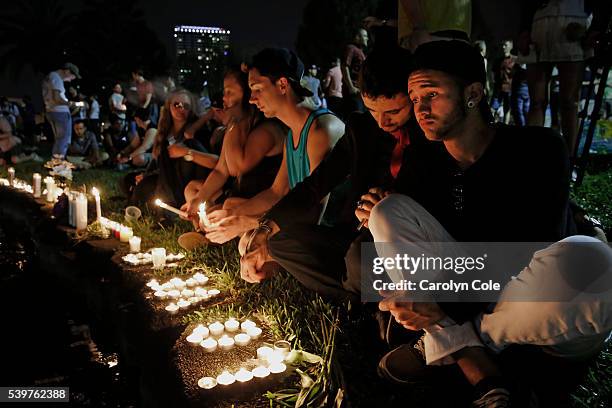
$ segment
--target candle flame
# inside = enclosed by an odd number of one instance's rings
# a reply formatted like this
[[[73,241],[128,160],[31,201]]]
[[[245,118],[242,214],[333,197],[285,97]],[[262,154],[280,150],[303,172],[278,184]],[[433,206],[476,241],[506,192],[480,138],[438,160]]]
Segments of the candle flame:
[[[93,187],[92,190],[91,189],[93,195],[95,196],[99,196],[99,192],[97,188],[95,187]]]
[[[162,202],[163,203],[159,198],[155,200],[155,205],[160,206],[161,206]]]

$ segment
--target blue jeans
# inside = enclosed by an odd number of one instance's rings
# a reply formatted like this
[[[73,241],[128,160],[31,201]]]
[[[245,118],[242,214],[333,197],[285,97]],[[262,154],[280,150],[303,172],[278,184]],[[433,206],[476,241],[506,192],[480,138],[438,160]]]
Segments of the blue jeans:
[[[72,128],[72,119],[69,112],[47,112],[46,115],[53,131],[55,140],[53,145],[52,154],[65,157],[69,146],[71,142]]]
[[[527,115],[529,111],[530,105],[530,98],[527,83],[522,81],[513,91],[511,97],[511,103],[512,115],[516,126],[525,126],[527,121]]]

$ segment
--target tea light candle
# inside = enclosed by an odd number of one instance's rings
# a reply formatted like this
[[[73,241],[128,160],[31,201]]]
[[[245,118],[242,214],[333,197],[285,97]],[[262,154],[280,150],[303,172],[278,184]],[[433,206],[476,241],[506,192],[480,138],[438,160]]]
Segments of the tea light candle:
[[[270,347],[266,346],[262,346],[257,349],[257,355],[258,359],[267,360],[269,356],[273,354],[274,350]]]
[[[195,346],[200,344],[204,339],[202,335],[193,333],[186,337],[186,340],[190,343]]]
[[[220,294],[220,291],[217,289],[210,289],[212,290],[208,290],[207,294],[211,296],[212,297],[216,296]]]
[[[168,296],[170,296],[172,298],[179,298],[180,296],[180,291],[173,289],[168,292]]]
[[[207,283],[209,279],[209,278],[201,273],[197,272],[199,273],[194,274],[192,277],[198,284],[203,285]]]
[[[226,370],[224,370],[217,378],[217,383],[223,385],[229,385],[235,382],[235,376],[230,373]]]
[[[92,189],[92,195],[93,195],[95,199],[96,211],[96,218],[98,222],[100,221],[102,216],[101,214],[101,210],[100,195],[98,190],[95,186]]]
[[[217,380],[215,378],[209,377],[203,377],[198,380],[198,386],[201,388],[206,389],[210,389],[214,388],[217,384]]]
[[[152,288],[159,285],[158,281],[155,279],[153,279],[146,283],[146,285],[147,287]]]
[[[224,331],[224,326],[222,323],[218,322],[211,323],[208,327],[209,330],[211,335],[216,336],[217,336],[221,335]]]
[[[277,350],[273,350],[265,359],[268,363],[269,364],[274,364],[279,363],[284,361],[284,357],[282,353]]]
[[[190,306],[191,304],[190,302],[184,299],[180,299],[177,303],[177,305],[181,308],[186,308]]]
[[[122,225],[120,228],[120,242],[129,242],[130,238],[134,237],[133,236],[133,232],[132,228]]]
[[[252,372],[253,376],[257,378],[264,378],[270,375],[270,371],[267,367],[263,366],[259,366],[252,370]]]
[[[240,333],[235,336],[234,337],[235,344],[238,346],[246,346],[250,342],[251,338],[248,334],[242,333]]]
[[[209,329],[205,326],[201,324],[199,324],[192,332],[193,334],[197,334],[202,336],[203,338],[207,338],[209,335]]]
[[[234,332],[238,330],[240,324],[239,323],[236,319],[232,317],[226,321],[224,325],[226,330],[229,332]]]
[[[181,296],[187,298],[193,297],[195,293],[194,292],[193,290],[189,289],[183,289],[181,292]]]
[[[246,333],[250,338],[255,339],[259,338],[262,333],[262,329],[258,327],[252,327],[247,329]]]
[[[192,278],[188,278],[185,282],[187,286],[191,288],[197,286],[197,282],[196,280]]]
[[[247,319],[247,320],[241,323],[240,325],[241,329],[243,332],[247,332],[248,329],[254,327],[256,327],[256,323],[252,321]]]
[[[76,200],[76,227],[77,231],[85,230],[87,227],[87,201],[86,197],[83,193],[79,193]]]
[[[223,335],[220,339],[219,337],[218,343],[219,347],[223,350],[227,350],[231,349],[234,345],[235,344],[234,339],[226,335]]]
[[[10,186],[14,186],[15,182],[15,170],[13,167],[9,167],[8,170],[8,178],[9,184]]]
[[[174,303],[171,303],[164,309],[172,314],[176,313],[179,309],[179,307],[178,305]]]
[[[198,303],[202,300],[200,297],[192,296],[194,297],[189,297],[187,300],[193,305],[197,304]]]
[[[174,287],[171,283],[167,282],[161,285],[163,290],[168,291],[173,289]]]
[[[39,198],[41,195],[41,175],[38,173],[34,173],[33,176],[33,194],[35,198]]]
[[[166,252],[165,248],[154,248],[151,250],[152,256],[153,268],[156,269],[162,269],[165,264],[166,258]]]
[[[183,290],[186,286],[186,282],[181,279],[177,279],[177,280],[173,282],[174,287],[178,290]]]
[[[154,296],[158,297],[160,299],[164,299],[168,297],[168,293],[165,291],[161,290],[154,292]]]
[[[207,290],[203,288],[199,287],[198,287],[194,290],[194,294],[197,296],[198,296],[202,297],[207,295]]]
[[[239,382],[245,382],[249,381],[253,379],[253,374],[251,371],[247,370],[244,368],[240,368],[234,375],[236,380]]]
[[[209,352],[213,352],[217,347],[217,341],[210,337],[205,339],[200,343],[200,346],[204,348],[205,351]]]
[[[284,372],[286,369],[287,368],[285,364],[281,362],[277,362],[272,364],[268,367],[270,372],[271,373],[276,374]]]
[[[135,253],[136,253],[140,252],[141,248],[141,238],[137,236],[132,236],[129,240],[130,252]]]

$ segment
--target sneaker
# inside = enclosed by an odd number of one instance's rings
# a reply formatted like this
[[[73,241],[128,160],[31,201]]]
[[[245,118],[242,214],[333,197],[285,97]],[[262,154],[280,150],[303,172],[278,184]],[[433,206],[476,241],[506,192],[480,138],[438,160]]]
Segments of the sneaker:
[[[202,234],[197,232],[188,232],[183,234],[179,236],[178,240],[178,244],[184,249],[188,251],[211,244],[209,240]]]
[[[478,399],[472,402],[471,407],[474,408],[505,408],[510,407],[510,392],[505,388],[493,388],[486,393]]]
[[[411,343],[401,345],[389,352],[381,359],[377,368],[378,375],[382,378],[397,384],[412,384],[422,382],[432,375],[433,367],[428,367],[426,364],[424,348],[424,333],[417,340]]]

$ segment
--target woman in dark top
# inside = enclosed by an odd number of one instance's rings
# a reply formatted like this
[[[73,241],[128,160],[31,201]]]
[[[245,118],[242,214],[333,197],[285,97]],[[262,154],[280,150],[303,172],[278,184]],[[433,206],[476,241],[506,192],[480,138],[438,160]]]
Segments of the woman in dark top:
[[[247,74],[238,68],[232,68],[225,73],[224,82],[223,110],[214,110],[212,114],[219,117],[226,125],[226,129],[219,161],[207,179],[190,182],[185,191],[186,204],[183,206],[183,210],[197,209],[199,204],[206,201],[220,202],[226,199],[236,200],[250,198],[271,185],[281,164],[282,158],[283,141],[286,136],[286,129],[278,120],[266,120],[255,106],[249,104],[250,93]],[[226,188],[229,179],[230,187]]]

